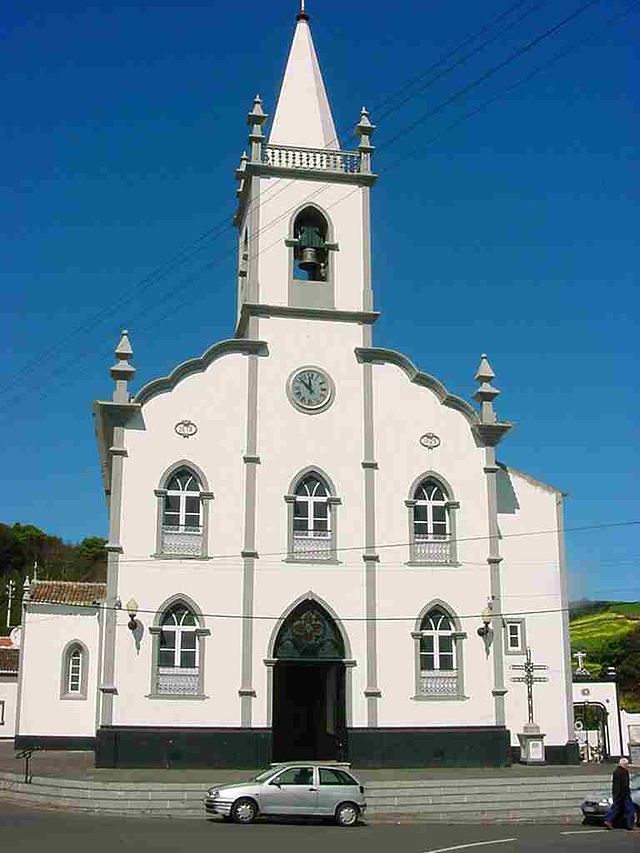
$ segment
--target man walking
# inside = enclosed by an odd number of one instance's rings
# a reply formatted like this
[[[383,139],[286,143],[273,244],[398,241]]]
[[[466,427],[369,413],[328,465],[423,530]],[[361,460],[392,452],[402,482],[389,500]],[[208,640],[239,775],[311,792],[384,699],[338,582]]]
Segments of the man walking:
[[[628,769],[629,763],[628,759],[623,757],[620,761],[612,776],[612,804],[607,813],[604,826],[608,829],[613,829],[615,822],[621,819],[626,829],[630,830],[634,829],[635,812],[630,793],[630,778]]]

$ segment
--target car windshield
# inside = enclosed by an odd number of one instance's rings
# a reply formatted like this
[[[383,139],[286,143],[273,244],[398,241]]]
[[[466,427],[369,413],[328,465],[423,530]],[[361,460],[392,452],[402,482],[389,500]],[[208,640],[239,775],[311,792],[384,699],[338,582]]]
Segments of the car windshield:
[[[277,767],[272,767],[268,769],[253,777],[251,781],[260,782],[265,781],[275,774],[281,768]]]

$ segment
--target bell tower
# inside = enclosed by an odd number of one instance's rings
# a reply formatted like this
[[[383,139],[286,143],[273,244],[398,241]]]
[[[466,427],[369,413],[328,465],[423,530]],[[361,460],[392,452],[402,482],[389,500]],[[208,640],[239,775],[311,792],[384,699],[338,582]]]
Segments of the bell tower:
[[[271,308],[293,318],[305,312],[321,312],[326,319],[346,313],[373,312],[370,253],[370,189],[376,179],[371,169],[373,125],[363,107],[356,130],[360,142],[354,150],[341,149],[310,30],[309,17],[302,3],[296,19],[294,34],[274,115],[267,137],[268,117],[258,95],[246,119],[250,129],[247,148],[236,171],[238,205],[234,221],[239,233],[237,337],[251,337],[251,317],[263,315]]]

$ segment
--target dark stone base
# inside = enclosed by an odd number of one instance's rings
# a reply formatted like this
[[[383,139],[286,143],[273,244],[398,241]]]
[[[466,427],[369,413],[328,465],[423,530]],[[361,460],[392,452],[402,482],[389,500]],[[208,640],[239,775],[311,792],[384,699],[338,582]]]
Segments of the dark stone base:
[[[95,749],[96,767],[123,767],[260,768],[272,762],[272,735],[270,729],[214,728],[102,727],[97,733]],[[353,728],[348,730],[346,758],[356,767],[498,766],[508,765],[511,760],[509,731],[502,727],[418,728]]]
[[[49,750],[86,751],[93,751],[95,747],[96,741],[96,737],[64,736],[53,736],[45,735],[41,736],[33,735],[19,735],[14,738],[14,746],[16,750],[28,749]]]
[[[579,747],[576,741],[570,741],[563,745],[545,745],[545,755],[546,759],[545,763],[549,765],[580,765]],[[521,755],[521,750],[519,746],[515,746],[511,748],[511,758],[513,763],[519,763]]]
[[[349,761],[356,767],[504,766],[511,763],[509,730],[501,727],[481,726],[463,727],[417,728],[357,728],[348,730]]]
[[[206,768],[210,767],[229,768],[258,768],[267,766],[271,761],[272,746],[271,729],[221,728],[208,728],[102,727],[97,732],[95,748],[95,767],[123,767]]]

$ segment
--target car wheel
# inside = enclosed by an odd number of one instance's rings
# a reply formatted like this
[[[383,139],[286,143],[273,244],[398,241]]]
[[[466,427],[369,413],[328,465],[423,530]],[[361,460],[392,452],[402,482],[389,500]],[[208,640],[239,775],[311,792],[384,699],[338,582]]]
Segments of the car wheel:
[[[341,826],[349,827],[356,825],[359,815],[359,809],[357,805],[351,802],[343,802],[336,809],[335,816],[336,822]]]
[[[252,800],[248,798],[242,798],[235,802],[231,810],[231,817],[235,823],[248,824],[254,821],[258,813],[258,809],[256,803]]]

